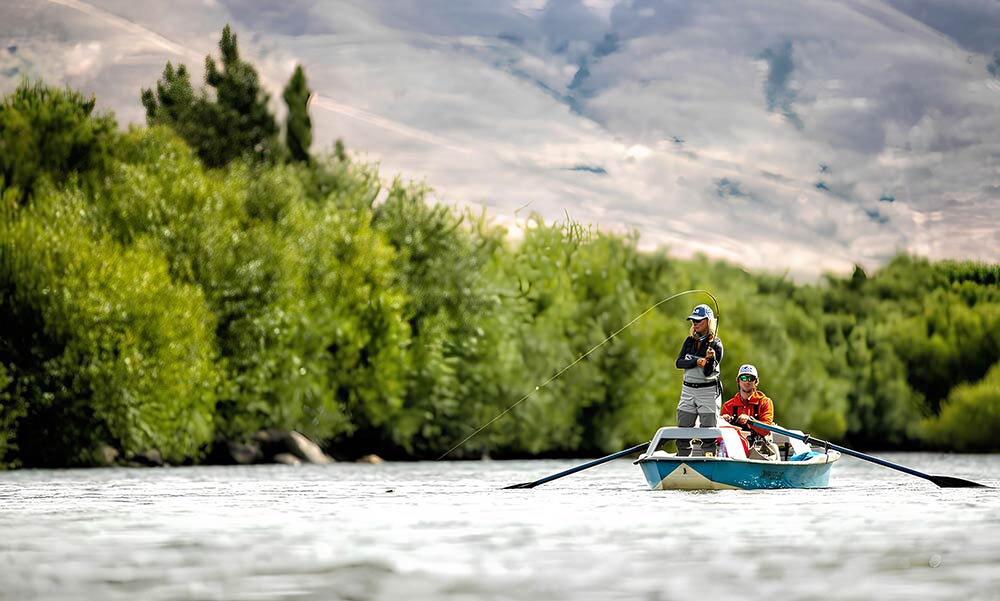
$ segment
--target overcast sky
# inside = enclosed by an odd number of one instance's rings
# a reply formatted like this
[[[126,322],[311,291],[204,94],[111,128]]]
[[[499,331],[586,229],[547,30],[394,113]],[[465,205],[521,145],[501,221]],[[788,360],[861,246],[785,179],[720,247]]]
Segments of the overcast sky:
[[[497,221],[510,225],[534,211],[553,221],[569,217],[608,231],[638,230],[642,247],[666,246],[679,257],[700,251],[750,267],[811,278],[824,271],[846,272],[856,262],[871,270],[901,250],[937,258],[1000,260],[1000,80],[987,69],[1000,49],[1000,0],[772,1],[700,0],[352,0],[323,1],[173,0],[169,3],[120,0],[1,0],[0,13],[0,92],[9,93],[23,74],[97,94],[99,107],[114,111],[121,124],[144,122],[139,88],[154,86],[167,61],[186,64],[200,83],[205,54],[215,54],[222,26],[232,24],[244,56],[259,66],[278,112],[281,89],[299,62],[318,96],[313,104],[314,149],[329,149],[338,136],[362,159],[380,163],[382,176],[425,181],[442,203],[484,205]]]

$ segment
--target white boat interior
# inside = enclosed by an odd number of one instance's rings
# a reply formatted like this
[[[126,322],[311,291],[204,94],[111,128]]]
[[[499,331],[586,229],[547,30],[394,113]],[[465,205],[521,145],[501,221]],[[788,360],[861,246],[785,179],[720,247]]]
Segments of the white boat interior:
[[[659,448],[672,441],[687,439],[691,441],[691,457],[704,457],[714,455],[709,449],[716,449],[716,457],[743,460],[749,460],[738,426],[723,424],[716,427],[694,427],[690,428],[678,427],[662,427],[658,429],[646,451],[638,458],[639,460],[650,457],[673,457],[677,455]],[[778,447],[778,460],[787,461],[812,451],[811,447],[803,441],[783,434],[773,433],[772,440]],[[716,440],[722,441],[719,445],[702,444]],[[795,429],[789,432],[802,433]]]

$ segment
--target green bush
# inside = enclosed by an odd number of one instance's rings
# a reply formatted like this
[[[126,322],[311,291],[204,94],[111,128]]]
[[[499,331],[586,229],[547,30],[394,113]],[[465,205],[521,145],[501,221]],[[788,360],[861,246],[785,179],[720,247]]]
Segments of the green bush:
[[[331,171],[327,164],[262,166],[236,162],[224,171],[204,171],[189,149],[166,129],[132,130],[124,141],[123,160],[101,202],[101,223],[120,241],[148,235],[168,259],[173,277],[200,287],[217,318],[216,334],[227,375],[218,407],[221,437],[244,438],[261,428],[297,429],[322,441],[351,433],[358,422],[379,424],[399,403],[407,333],[401,317],[402,297],[390,284],[393,250],[372,227],[370,205],[378,181],[364,171]],[[324,196],[317,196],[311,169],[324,170],[328,185]]]
[[[31,83],[25,80],[0,103],[0,186],[14,187],[20,191],[19,202],[24,203],[32,195],[42,179],[49,179],[59,186],[76,178],[86,183],[98,181],[110,162],[112,152],[117,140],[116,123],[111,114],[94,114],[95,97],[85,98],[77,91],[52,87],[38,81]]]
[[[977,382],[960,384],[953,389],[943,404],[940,415],[922,421],[923,435],[928,441],[940,448],[962,451],[993,452],[997,451],[996,432],[1000,425],[1000,363],[996,363],[989,371],[983,379]]]
[[[85,465],[91,461],[91,451],[103,442],[119,448],[126,456],[155,449],[173,463],[199,458],[213,434],[213,413],[219,379],[212,328],[214,321],[198,288],[172,282],[161,254],[145,239],[125,248],[88,228],[84,218],[89,209],[80,193],[71,190],[38,192],[31,206],[8,212],[0,228],[0,287],[6,291],[1,304],[3,339],[12,342],[0,357],[24,406],[5,416],[17,445],[3,461],[33,466]]]
[[[508,381],[506,370],[512,368],[509,343],[495,328],[502,327],[506,320],[498,295],[503,294],[504,285],[490,277],[496,274],[492,256],[500,250],[500,237],[470,215],[463,216],[442,205],[428,205],[421,187],[406,187],[397,181],[374,213],[374,226],[396,250],[390,277],[392,287],[403,292],[402,316],[408,326],[407,371],[403,373],[405,390],[401,409],[386,423],[390,440],[409,452],[437,454],[466,435],[502,401],[490,393]],[[489,436],[471,442],[464,450],[474,454],[488,447]],[[487,366],[494,351],[507,354]]]

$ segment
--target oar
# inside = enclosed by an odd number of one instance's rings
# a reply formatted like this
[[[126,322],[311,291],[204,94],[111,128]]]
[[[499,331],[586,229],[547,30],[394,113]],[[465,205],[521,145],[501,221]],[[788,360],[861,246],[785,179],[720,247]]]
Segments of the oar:
[[[575,467],[565,471],[557,473],[535,481],[517,484],[504,487],[503,489],[512,489],[533,488],[540,485],[578,472],[610,461],[638,451],[648,446],[651,440],[628,449],[592,461]]]
[[[812,442],[817,445],[836,450],[845,454],[915,476],[926,479],[943,488],[968,487],[989,487],[982,484],[954,477],[931,475],[863,453],[814,438],[807,434],[800,434],[758,421],[751,419],[749,421],[753,426],[795,438],[807,443]]]

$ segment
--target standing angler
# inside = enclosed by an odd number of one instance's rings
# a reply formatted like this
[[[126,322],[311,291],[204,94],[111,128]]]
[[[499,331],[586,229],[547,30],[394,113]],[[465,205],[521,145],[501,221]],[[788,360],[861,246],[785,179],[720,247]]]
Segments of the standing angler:
[[[692,323],[689,336],[685,340],[676,361],[676,368],[684,370],[681,394],[677,409],[677,425],[681,427],[693,427],[697,418],[701,427],[715,427],[721,405],[722,387],[720,380],[720,365],[723,355],[723,346],[721,340],[715,336],[716,324],[715,317],[709,305],[701,304],[694,308],[688,319]],[[678,456],[687,456],[691,454],[691,445],[689,440],[677,440]],[[701,448],[704,453],[716,454],[715,442],[711,441]]]

